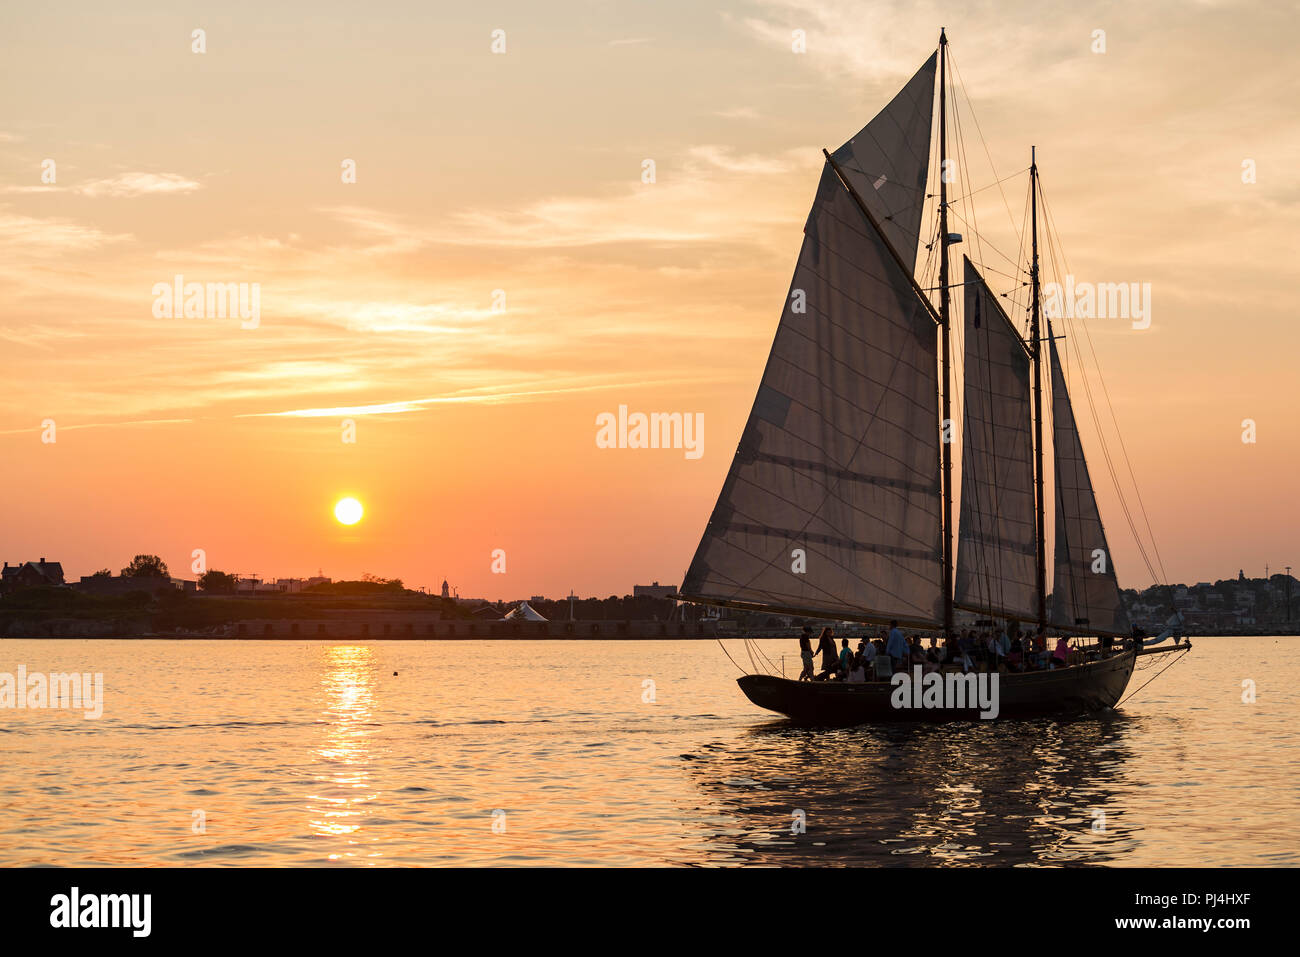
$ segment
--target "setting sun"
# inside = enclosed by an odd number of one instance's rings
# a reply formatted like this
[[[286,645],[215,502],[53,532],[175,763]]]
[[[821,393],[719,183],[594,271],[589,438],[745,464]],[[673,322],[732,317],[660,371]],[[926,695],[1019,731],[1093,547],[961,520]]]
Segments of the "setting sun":
[[[355,498],[348,497],[337,502],[334,508],[334,515],[339,522],[346,525],[354,525],[361,519],[364,511],[362,504]]]

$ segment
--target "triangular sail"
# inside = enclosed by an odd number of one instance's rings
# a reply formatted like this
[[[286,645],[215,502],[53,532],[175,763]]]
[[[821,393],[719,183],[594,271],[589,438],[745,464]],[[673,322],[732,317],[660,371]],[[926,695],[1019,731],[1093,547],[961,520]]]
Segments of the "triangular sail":
[[[1114,565],[1100,517],[1056,346],[1049,327],[1054,432],[1056,493],[1055,572],[1049,624],[1075,632],[1126,635],[1130,632],[1130,624],[1118,585]]]
[[[924,626],[942,621],[936,326],[910,279],[829,165],[825,164],[786,304],[755,402],[714,510],[681,589],[682,596],[719,604],[777,610],[851,620],[893,618]]]
[[[932,55],[890,103],[856,135],[832,153],[832,157],[879,224],[882,231],[909,267],[914,267],[918,249],[918,238],[925,195],[930,149],[937,54]]]
[[[1030,397],[1030,358],[1021,338],[969,259],[964,257],[965,373],[961,501],[955,581],[955,604],[987,614],[1028,619],[1037,618],[1037,550],[1035,492]]]

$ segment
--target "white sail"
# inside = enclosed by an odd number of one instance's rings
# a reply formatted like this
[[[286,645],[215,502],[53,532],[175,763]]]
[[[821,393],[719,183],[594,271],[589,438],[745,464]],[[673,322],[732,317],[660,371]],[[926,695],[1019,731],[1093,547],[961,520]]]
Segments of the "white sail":
[[[832,153],[832,157],[864,203],[875,217],[886,237],[910,267],[914,268],[918,247],[918,236],[924,203],[930,148],[937,53],[932,55],[887,106],[856,135]]]
[[[942,619],[936,327],[930,313],[903,269],[828,163],[824,168],[787,301],[752,410],[718,500],[680,591],[683,596],[710,602],[858,620],[889,619],[933,626]]]
[[[1030,395],[1030,358],[1023,341],[969,259],[964,257],[965,371],[961,501],[955,581],[955,604],[970,610],[1002,616],[1030,619],[1037,618],[1037,539]]]
[[[1055,456],[1056,502],[1054,587],[1049,612],[1049,624],[1078,633],[1129,634],[1131,627],[1118,585],[1113,561],[1104,532],[1057,350],[1049,327]]]

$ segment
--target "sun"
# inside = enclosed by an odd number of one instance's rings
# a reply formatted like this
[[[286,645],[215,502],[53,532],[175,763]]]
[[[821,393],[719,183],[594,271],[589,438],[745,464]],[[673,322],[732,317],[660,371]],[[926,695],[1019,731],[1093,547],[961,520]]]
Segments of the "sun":
[[[364,510],[362,505],[356,498],[348,497],[338,501],[334,507],[334,515],[339,522],[345,525],[354,525],[362,518]]]

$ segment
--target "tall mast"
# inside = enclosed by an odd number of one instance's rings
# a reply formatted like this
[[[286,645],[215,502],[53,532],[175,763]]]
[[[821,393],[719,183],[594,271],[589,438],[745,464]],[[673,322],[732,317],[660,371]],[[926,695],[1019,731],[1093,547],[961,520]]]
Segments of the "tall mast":
[[[939,122],[940,192],[940,221],[939,225],[941,252],[939,272],[942,388],[941,409],[943,493],[943,566],[944,628],[945,636],[953,633],[952,443],[950,387],[950,326],[949,243],[947,197],[948,164],[946,142],[946,33],[941,27],[940,49]]]
[[[1046,630],[1046,572],[1043,443],[1042,364],[1042,337],[1040,329],[1040,285],[1037,224],[1038,173],[1036,163],[1036,148],[1031,145],[1031,195],[1032,265],[1031,269],[1032,299],[1030,338],[1032,346],[1032,363],[1034,402],[1036,512],[1037,548],[1036,560],[1038,628]]]

